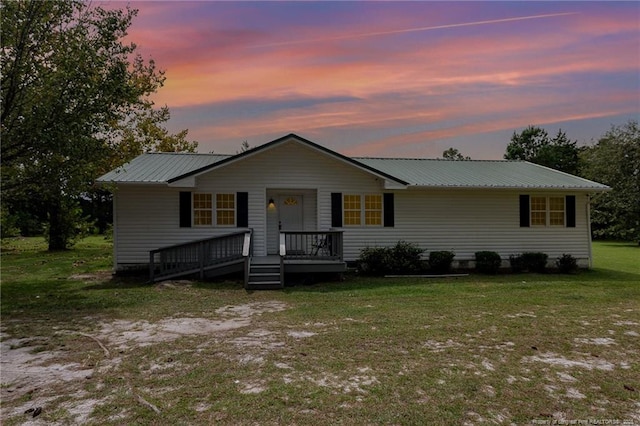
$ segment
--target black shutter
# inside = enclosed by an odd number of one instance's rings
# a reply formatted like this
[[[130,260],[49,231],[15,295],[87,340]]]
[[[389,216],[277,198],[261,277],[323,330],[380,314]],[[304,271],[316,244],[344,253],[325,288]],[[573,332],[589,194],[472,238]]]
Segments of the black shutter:
[[[530,227],[530,212],[529,207],[530,209],[529,195],[520,195],[520,227]]]
[[[179,192],[179,227],[191,227],[192,220],[191,219],[191,199],[191,192]]]
[[[236,214],[236,227],[248,227],[248,192],[238,192],[236,195],[236,201],[237,205]]]
[[[384,193],[383,195],[384,227],[394,227],[395,223],[394,218],[394,193]]]
[[[342,227],[342,223],[343,219],[342,214],[342,193],[331,193],[331,227]]]
[[[572,195],[566,197],[566,203],[565,201],[566,209],[566,227],[576,227],[576,197]]]

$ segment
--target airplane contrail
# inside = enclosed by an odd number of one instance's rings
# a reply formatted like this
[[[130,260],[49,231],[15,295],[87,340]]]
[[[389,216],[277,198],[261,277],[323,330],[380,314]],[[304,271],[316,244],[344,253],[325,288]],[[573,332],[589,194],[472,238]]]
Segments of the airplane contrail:
[[[434,30],[483,25],[518,21],[547,18],[580,14],[578,12],[565,12],[561,13],[546,14],[487,20],[462,23],[433,26],[420,27],[385,31],[356,34],[310,39],[293,40],[280,42],[269,43],[251,46],[249,48],[256,48],[273,47],[308,43],[312,43],[372,37],[387,35],[415,32],[429,31]]]

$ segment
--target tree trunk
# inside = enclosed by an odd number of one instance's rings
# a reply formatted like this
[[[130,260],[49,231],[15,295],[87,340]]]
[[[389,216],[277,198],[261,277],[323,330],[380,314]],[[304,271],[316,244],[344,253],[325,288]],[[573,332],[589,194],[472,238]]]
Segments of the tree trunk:
[[[65,230],[64,217],[64,211],[59,200],[55,200],[50,203],[48,210],[49,210],[48,221],[49,221],[48,236],[48,250],[51,251],[67,250],[67,238]]]

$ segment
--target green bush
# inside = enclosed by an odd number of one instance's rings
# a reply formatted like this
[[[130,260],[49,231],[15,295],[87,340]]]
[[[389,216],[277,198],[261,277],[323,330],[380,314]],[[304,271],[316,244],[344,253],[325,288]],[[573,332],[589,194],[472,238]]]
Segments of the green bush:
[[[16,215],[11,215],[7,209],[3,205],[0,211],[0,238],[15,237],[20,235],[20,231],[17,225],[18,221]]]
[[[526,268],[521,254],[516,254],[518,255],[510,255],[509,257],[509,261],[512,272],[517,273],[523,272]]]
[[[399,274],[410,274],[420,272],[422,268],[421,254],[425,251],[414,244],[403,241],[399,241],[396,245],[389,250],[387,254],[387,267],[390,273]]]
[[[384,275],[386,273],[386,261],[388,257],[388,253],[389,249],[385,247],[368,247],[361,250],[360,255],[357,261],[359,269],[364,275]]]
[[[24,237],[42,236],[44,232],[44,223],[35,215],[22,211],[24,212],[17,212],[15,216],[16,218],[16,225],[19,230],[20,235]]]
[[[548,257],[548,255],[544,253],[540,252],[526,252],[522,254],[525,265],[528,271],[540,273],[545,271]]]
[[[502,260],[500,256],[497,252],[489,251],[477,251],[475,255],[476,268],[479,272],[487,274],[496,274],[500,268],[502,263]]]
[[[541,273],[545,271],[548,257],[547,254],[540,252],[526,252],[516,255],[511,255],[509,258],[510,264],[513,272],[520,272],[525,271]]]
[[[362,250],[358,259],[358,264],[361,272],[367,275],[406,274],[419,273],[422,268],[421,254],[425,251],[414,244],[400,241],[394,247],[368,247]]]
[[[569,274],[577,271],[578,267],[576,258],[569,254],[564,254],[557,258],[555,263],[558,269],[561,273]]]
[[[454,257],[455,257],[455,253],[451,251],[432,251],[429,255],[429,265],[431,270],[436,273],[446,273],[450,271],[452,262]]]

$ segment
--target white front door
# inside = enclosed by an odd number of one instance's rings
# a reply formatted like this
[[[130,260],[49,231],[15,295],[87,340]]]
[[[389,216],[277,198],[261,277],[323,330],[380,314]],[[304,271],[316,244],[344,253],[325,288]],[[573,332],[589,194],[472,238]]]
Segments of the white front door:
[[[279,227],[281,231],[299,231],[304,229],[303,206],[303,195],[279,195],[277,209],[278,213]]]

